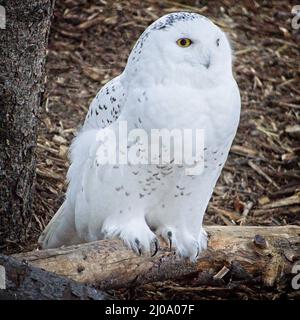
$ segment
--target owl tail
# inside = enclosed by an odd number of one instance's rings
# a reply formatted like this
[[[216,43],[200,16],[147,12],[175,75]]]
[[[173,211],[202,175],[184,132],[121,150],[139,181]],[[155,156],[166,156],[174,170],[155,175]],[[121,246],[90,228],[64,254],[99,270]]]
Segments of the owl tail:
[[[38,243],[42,249],[55,248],[65,245],[65,246],[75,244],[82,242],[78,236],[76,231],[75,224],[74,213],[66,201],[65,201],[50,221],[38,239]]]

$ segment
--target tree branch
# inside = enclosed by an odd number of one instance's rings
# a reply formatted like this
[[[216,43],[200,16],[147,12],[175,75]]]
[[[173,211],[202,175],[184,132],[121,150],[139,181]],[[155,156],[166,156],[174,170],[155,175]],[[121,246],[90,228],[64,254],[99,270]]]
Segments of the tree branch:
[[[128,249],[118,240],[105,240],[67,247],[25,253],[14,255],[19,259],[24,259],[33,265],[83,283],[96,284],[102,289],[108,289],[134,286],[151,282],[173,279],[196,272],[204,285],[214,284],[224,278],[230,276],[231,281],[247,281],[251,282],[258,281],[263,285],[272,287],[279,283],[290,288],[290,282],[292,275],[292,266],[300,256],[300,226],[264,227],[240,226],[209,226],[205,228],[209,235],[208,251],[201,253],[199,260],[195,263],[179,258],[164,245],[155,257],[143,256],[138,256]]]

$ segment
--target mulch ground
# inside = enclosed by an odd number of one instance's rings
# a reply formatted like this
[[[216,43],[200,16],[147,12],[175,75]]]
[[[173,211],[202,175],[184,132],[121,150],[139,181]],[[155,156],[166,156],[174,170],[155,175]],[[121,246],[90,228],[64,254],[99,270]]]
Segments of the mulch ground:
[[[125,65],[129,52],[143,30],[154,20],[164,14],[175,11],[194,11],[207,16],[229,33],[235,53],[234,69],[242,98],[241,122],[227,162],[216,187],[205,217],[205,224],[238,225],[271,225],[300,224],[300,170],[299,165],[300,139],[300,86],[299,51],[300,30],[293,30],[291,26],[291,11],[294,1],[179,1],[133,0],[127,1],[79,0],[57,0],[47,56],[47,79],[44,106],[40,116],[41,122],[37,152],[37,173],[34,217],[29,232],[30,242],[24,250],[34,249],[37,237],[63,201],[66,184],[65,179],[68,166],[68,147],[78,127],[83,121],[90,102],[101,86],[121,72]],[[287,295],[279,290],[270,292],[265,288],[249,288],[242,286],[236,291],[226,282],[214,288],[197,286],[197,278],[186,278],[179,281],[150,284],[138,288],[111,292],[116,296],[126,299],[211,299],[237,298],[242,299],[281,298]]]

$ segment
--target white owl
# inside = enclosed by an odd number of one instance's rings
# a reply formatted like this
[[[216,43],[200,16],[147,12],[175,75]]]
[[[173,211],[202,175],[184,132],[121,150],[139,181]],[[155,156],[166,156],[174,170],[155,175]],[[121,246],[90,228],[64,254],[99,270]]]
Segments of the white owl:
[[[179,12],[165,15],[150,25],[140,37],[130,55],[123,73],[105,85],[91,103],[84,125],[71,145],[71,165],[68,172],[69,185],[64,203],[52,219],[40,237],[39,242],[44,249],[108,238],[120,238],[137,253],[146,253],[155,254],[159,247],[157,236],[161,237],[170,244],[170,248],[175,248],[180,256],[196,259],[199,253],[207,247],[207,236],[201,224],[205,211],[237,130],[240,113],[240,99],[239,90],[232,73],[232,57],[230,45],[226,36],[219,28],[208,19],[195,13]],[[182,166],[171,163],[166,166],[152,164],[130,165],[100,165],[97,161],[97,153],[100,146],[97,136],[107,128],[117,131],[118,122],[127,120],[128,129],[140,128],[149,133],[151,129],[198,128],[204,130],[204,169],[200,175],[186,175]],[[129,149],[135,147],[136,142],[128,146]]]

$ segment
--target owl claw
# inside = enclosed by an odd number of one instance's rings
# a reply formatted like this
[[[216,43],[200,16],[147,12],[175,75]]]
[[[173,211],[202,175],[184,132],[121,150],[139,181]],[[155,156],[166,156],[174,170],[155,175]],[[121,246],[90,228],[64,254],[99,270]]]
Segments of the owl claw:
[[[195,259],[197,259],[200,253],[200,249],[198,244],[197,246],[197,252],[195,256]]]
[[[169,242],[169,249],[171,252],[172,248],[172,233],[173,232],[169,231],[168,230],[167,235]]]
[[[151,243],[151,248],[153,244],[154,245],[154,249],[152,253],[152,247],[151,250],[151,257],[155,256],[158,251],[159,247],[159,240],[158,242],[157,238],[154,238]]]
[[[134,251],[136,251],[141,257],[142,253],[142,249],[141,244],[139,240],[139,239],[136,238],[135,240],[135,244]]]

